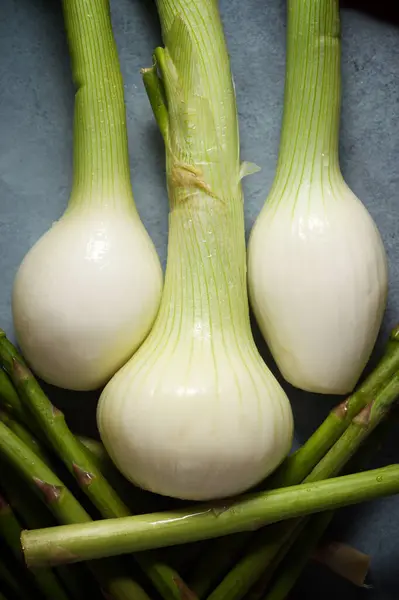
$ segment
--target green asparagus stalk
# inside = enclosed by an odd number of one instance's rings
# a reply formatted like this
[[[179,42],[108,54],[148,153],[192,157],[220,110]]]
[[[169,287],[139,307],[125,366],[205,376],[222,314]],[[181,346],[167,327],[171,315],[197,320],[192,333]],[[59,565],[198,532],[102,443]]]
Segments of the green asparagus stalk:
[[[152,549],[222,536],[262,527],[267,524],[370,500],[387,495],[399,493],[399,464],[361,473],[272,491],[250,494],[221,503],[199,504],[190,508],[167,512],[98,521],[89,523],[24,532],[22,537],[25,559],[30,566],[61,564]]]
[[[43,391],[33,375],[26,366],[22,358],[16,349],[6,337],[4,332],[0,331],[0,361],[3,367],[10,377],[17,391],[23,406],[32,416],[54,451],[64,463],[67,468],[75,478],[78,484],[105,519],[127,517],[131,512],[105,478],[87,450],[68,428],[63,413],[54,407]],[[146,554],[134,556],[137,562],[161,594],[167,600],[181,600],[182,589],[188,593],[188,589],[177,572],[167,565],[154,559],[154,555]]]
[[[24,561],[20,540],[22,528],[18,520],[11,507],[3,496],[0,495],[0,536],[5,542],[17,561],[23,565]],[[68,600],[68,596],[62,587],[56,576],[51,569],[44,569],[38,570],[32,569],[31,574],[36,586],[47,600]]]
[[[2,582],[10,592],[13,598],[15,597],[18,600],[31,600],[31,594],[25,589],[20,580],[16,577],[10,571],[4,563],[0,559],[0,582]]]
[[[34,493],[40,497],[59,523],[82,523],[92,520],[88,514],[59,479],[43,461],[10,430],[0,421],[0,455],[27,483]],[[147,595],[136,582],[126,576],[120,564],[116,559],[89,563],[89,567],[105,593],[115,600],[149,600]]]
[[[293,521],[275,525],[271,528],[262,530],[257,533],[255,542],[251,547],[248,552],[235,566],[209,597],[209,600],[238,600],[244,597],[266,569],[273,564],[282,547],[289,539],[293,539],[295,529],[298,534],[301,528],[300,521],[297,519]],[[336,475],[354,454],[368,436],[383,419],[399,395],[399,370],[382,389],[377,395],[374,400],[355,416],[352,422],[344,433],[304,481],[304,487]]]

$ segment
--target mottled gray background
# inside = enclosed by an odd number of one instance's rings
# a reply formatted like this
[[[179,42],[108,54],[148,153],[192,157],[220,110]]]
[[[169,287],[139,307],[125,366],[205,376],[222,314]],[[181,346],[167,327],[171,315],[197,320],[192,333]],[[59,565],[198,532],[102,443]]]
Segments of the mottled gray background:
[[[10,292],[15,271],[27,250],[61,213],[66,205],[71,184],[73,91],[59,0],[0,0],[0,324],[11,336]],[[341,152],[342,168],[349,184],[370,210],[382,233],[390,259],[391,281],[389,304],[379,345],[399,316],[399,120],[399,28],[393,1],[377,1],[369,10],[364,2],[351,0],[342,10],[343,54],[343,98]],[[251,227],[271,186],[276,162],[282,109],[285,59],[285,0],[221,0],[220,5],[230,52],[238,99],[243,159],[256,162],[263,168],[260,173],[245,180],[247,233]],[[151,52],[160,41],[157,19],[151,2],[147,0],[111,0],[114,26],[125,83],[133,187],[138,208],[164,263],[167,239],[167,201],[164,184],[163,149],[140,78],[139,69],[151,64]],[[293,597],[298,599],[335,598],[339,595],[347,599],[394,600],[399,599],[399,499],[392,498],[340,511],[330,531],[334,538],[347,541],[372,555],[371,589],[354,589],[318,566],[309,567],[299,582]],[[335,399],[314,397],[289,390],[296,416],[296,442],[303,441],[327,413]],[[96,395],[68,394],[50,389],[53,399],[66,410],[70,421],[78,431],[92,431]],[[399,461],[398,426],[394,426],[392,433],[374,464]]]

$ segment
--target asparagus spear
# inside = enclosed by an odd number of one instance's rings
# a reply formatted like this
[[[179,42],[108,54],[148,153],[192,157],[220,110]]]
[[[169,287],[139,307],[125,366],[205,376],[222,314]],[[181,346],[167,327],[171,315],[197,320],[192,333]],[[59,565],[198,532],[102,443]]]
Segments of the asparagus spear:
[[[3,367],[10,377],[17,391],[23,406],[31,414],[41,431],[46,437],[49,444],[75,478],[81,488],[97,508],[104,518],[124,517],[132,514],[105,478],[84,446],[69,430],[62,412],[55,408],[44,393],[37,381],[27,367],[16,349],[6,337],[4,332],[0,330],[0,360]],[[134,556],[137,562],[161,594],[168,600],[181,600],[182,590],[188,595],[189,590],[177,572],[167,565],[157,561],[153,554],[142,554]]]
[[[47,506],[59,523],[82,523],[92,520],[88,514],[59,479],[43,461],[32,452],[7,426],[0,422],[0,456],[26,481],[29,486],[42,500]],[[149,600],[147,594],[131,579],[126,576],[118,560],[103,560],[90,563],[89,567],[105,593],[115,600]]]
[[[0,536],[5,542],[18,562],[22,565],[24,561],[21,547],[20,538],[22,532],[22,528],[18,520],[10,506],[4,497],[0,495]],[[42,569],[40,570],[31,570],[31,574],[35,582],[36,586],[47,600],[68,600],[68,597],[57,578],[51,569]]]
[[[256,540],[247,553],[235,566],[210,596],[208,600],[239,600],[246,594],[259,578],[264,571],[272,564],[282,547],[294,534],[294,528],[299,533],[301,529],[300,521],[297,519],[293,521],[275,525],[271,528],[262,530],[257,533]],[[336,475],[357,450],[368,436],[383,419],[399,395],[399,370],[376,396],[375,400],[368,405],[357,415],[344,433],[304,481],[305,488],[310,484]]]
[[[89,523],[24,532],[22,537],[26,562],[32,566],[67,563],[163,547],[222,536],[321,511],[361,502],[392,494],[399,493],[399,464],[361,473],[278,490],[245,495],[238,499],[212,504],[199,504],[187,509],[122,518],[97,521]]]

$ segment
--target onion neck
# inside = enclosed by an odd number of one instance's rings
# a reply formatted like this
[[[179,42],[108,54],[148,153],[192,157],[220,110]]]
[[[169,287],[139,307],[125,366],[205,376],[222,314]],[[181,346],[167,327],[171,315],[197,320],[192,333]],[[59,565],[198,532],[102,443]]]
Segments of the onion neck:
[[[167,162],[167,177],[170,206],[170,220],[168,254],[164,291],[156,331],[166,330],[168,325],[206,343],[219,337],[231,343],[239,338],[251,340],[246,281],[246,257],[242,190],[240,182],[239,141],[235,95],[225,41],[216,1],[210,0],[157,0],[165,48],[158,48],[155,53],[157,68],[144,70],[144,80],[153,109],[165,141]]]
[[[197,181],[215,197],[230,203],[240,196],[239,183],[239,139],[236,101],[223,29],[215,0],[156,0],[160,18],[165,49],[159,47],[154,54],[161,74],[168,112],[168,125],[164,135],[169,156],[168,162],[177,184],[196,182],[192,177],[189,182],[187,169],[194,169]]]
[[[77,207],[131,210],[135,212],[135,207],[131,190],[123,83],[112,27],[108,0],[63,0],[64,17],[71,59],[73,78],[77,89],[75,99],[74,124],[74,172],[72,192],[68,207],[68,211]]]
[[[341,49],[340,38],[339,0],[288,0],[286,79],[282,131],[277,172],[275,185],[283,186],[294,182],[300,185],[318,181],[322,182],[340,173],[338,151],[341,89],[340,58]]]
[[[228,342],[229,349],[238,345],[242,346],[251,340],[246,281],[246,263],[243,215],[228,209],[222,208],[204,194],[202,208],[189,205],[177,207],[171,211],[170,218],[168,257],[164,288],[158,322],[162,331],[168,326],[180,336],[183,344],[188,347],[184,339],[196,341],[205,346],[217,341]]]

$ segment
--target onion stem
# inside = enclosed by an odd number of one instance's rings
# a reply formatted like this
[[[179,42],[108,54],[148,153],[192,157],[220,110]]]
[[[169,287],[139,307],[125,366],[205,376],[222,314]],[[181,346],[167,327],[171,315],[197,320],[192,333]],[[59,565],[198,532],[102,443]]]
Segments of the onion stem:
[[[75,207],[83,206],[102,205],[117,210],[118,208],[135,210],[130,178],[124,90],[115,40],[110,25],[109,0],[63,0],[63,11],[71,59],[73,77],[76,87],[74,123],[74,174],[73,187],[68,207],[69,212]]]

